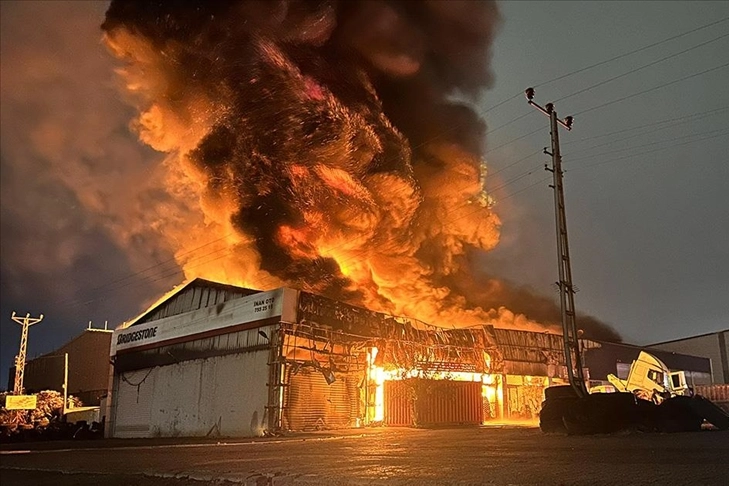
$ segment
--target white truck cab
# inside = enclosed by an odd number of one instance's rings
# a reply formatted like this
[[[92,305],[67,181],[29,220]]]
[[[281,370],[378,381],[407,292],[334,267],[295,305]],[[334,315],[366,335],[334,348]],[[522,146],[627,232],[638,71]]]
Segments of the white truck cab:
[[[689,395],[690,391],[683,371],[672,372],[662,361],[645,351],[641,351],[637,359],[632,364],[626,381],[612,374],[608,375],[608,381],[620,392],[631,392],[652,400],[659,402],[668,396]]]

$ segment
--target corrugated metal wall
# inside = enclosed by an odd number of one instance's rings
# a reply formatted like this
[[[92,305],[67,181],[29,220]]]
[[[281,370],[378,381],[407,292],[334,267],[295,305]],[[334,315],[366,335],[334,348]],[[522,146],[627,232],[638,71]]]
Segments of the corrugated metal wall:
[[[729,402],[729,384],[718,384],[716,385],[698,385],[694,387],[694,392],[699,395],[703,396],[714,402]]]
[[[402,381],[398,380],[396,381],[385,381],[384,386],[384,423],[388,426],[413,426],[412,410],[413,404],[413,388]]]
[[[484,401],[482,394],[482,384],[478,382],[439,380],[410,379],[399,381],[385,381],[384,398],[385,408],[384,413],[386,425],[397,426],[420,425],[418,426],[467,424],[478,425],[483,422],[483,414]]]
[[[27,393],[33,393],[45,390],[55,390],[61,392],[63,391],[65,362],[65,355],[54,356],[44,356],[31,360],[26,363],[24,375],[24,386]],[[10,383],[9,389],[13,390],[13,383]]]
[[[201,279],[197,279],[189,284],[189,286],[163,303],[139,320],[136,324],[148,322],[184,313],[203,308],[217,305],[227,301],[257,293],[257,290],[246,289],[205,281]]]
[[[474,425],[481,424],[483,420],[483,399],[481,393],[482,383],[441,380],[434,383],[429,387],[419,393],[416,403],[417,425],[470,424]]]
[[[269,339],[258,332],[263,331],[268,336],[272,336],[276,329],[275,325],[238,331],[176,344],[167,345],[141,351],[117,354],[116,363],[117,369],[130,370],[177,363],[186,360],[199,359],[237,353],[269,346]]]
[[[31,393],[47,390],[63,391],[65,363],[65,354],[68,353],[68,394],[81,399],[84,405],[98,405],[101,396],[106,395],[109,372],[109,354],[112,332],[98,329],[88,329],[55,351],[26,362],[24,385],[27,392]]]
[[[287,374],[287,385],[284,404],[283,427],[288,430],[299,431],[344,428],[355,426],[359,412],[359,390],[357,386],[357,379],[353,376],[338,375],[335,382],[328,384],[320,371],[305,367],[294,374],[289,370]]]

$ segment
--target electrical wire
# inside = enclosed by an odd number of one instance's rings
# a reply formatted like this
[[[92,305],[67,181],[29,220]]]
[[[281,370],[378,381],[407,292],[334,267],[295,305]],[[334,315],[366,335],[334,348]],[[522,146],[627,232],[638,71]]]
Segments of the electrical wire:
[[[555,103],[565,100],[604,85],[608,83],[621,78],[642,70],[691,51],[704,46],[718,41],[729,36],[729,34],[725,34],[720,36],[673,54],[664,57],[649,63],[645,64],[626,72],[612,77],[592,85],[584,88],[555,100]]]
[[[674,138],[626,148],[625,150],[632,150],[667,142],[674,142],[683,139],[700,136],[698,138],[678,143],[673,143],[654,149],[633,154],[629,154],[625,156],[595,163],[584,166],[579,166],[565,170],[571,172],[585,168],[600,165],[611,161],[632,158],[637,156],[688,144],[719,137],[729,132],[729,128],[723,128],[712,131],[697,133],[678,138]],[[501,185],[490,190],[489,193],[493,195],[498,191],[532,174],[541,167],[536,166],[516,176]],[[577,159],[570,159],[564,158],[563,162],[566,166],[572,163],[583,160],[588,160],[598,156],[606,155],[614,153],[614,151],[603,153]],[[504,198],[495,197],[496,201],[503,200]]]
[[[729,16],[684,32],[667,38],[657,42],[650,44],[606,60],[598,62],[563,75],[558,76],[549,80],[533,86],[535,88],[541,87],[591,69],[623,58],[659,45],[707,28],[729,21]]]
[[[114,290],[119,287],[116,284],[132,279],[150,271],[168,264],[169,263],[173,263],[177,266],[177,258],[191,254],[201,249],[225,239],[232,235],[232,232],[224,236],[208,242],[200,246],[184,252],[179,255],[157,263],[138,271],[130,273],[99,286],[90,289],[86,292],[93,293],[101,291],[104,292]],[[78,299],[70,299],[65,302],[60,302],[59,305],[65,305],[66,302],[70,303],[77,302]],[[201,258],[209,254],[205,254],[205,255],[193,257],[196,258]],[[141,280],[134,280],[135,284]],[[142,281],[150,277],[146,277],[140,281]]]
[[[606,161],[571,169],[570,171],[599,165],[613,161],[631,158],[669,148],[687,144],[720,136],[727,132],[726,128],[707,133],[716,133],[715,135],[692,140],[677,144],[671,144],[665,147],[617,158]],[[525,172],[520,174],[488,192],[492,194],[507,187],[532,174],[541,167],[535,167]],[[551,178],[548,176],[515,192],[496,199],[497,203],[511,198]],[[221,259],[232,253],[232,248],[228,248],[221,255],[185,268],[189,270],[208,264]],[[353,253],[346,259],[335,260],[339,266],[343,265],[365,254],[369,249],[362,249]],[[181,269],[175,269],[173,272],[158,276],[151,280],[147,279],[150,283],[166,279],[179,273]],[[450,219],[450,221],[456,221],[472,215],[484,209],[480,206],[473,211],[467,212],[459,217]],[[261,287],[265,289],[267,283],[272,283],[277,277],[271,276],[267,279],[263,278]],[[660,141],[629,148],[630,150],[665,142],[666,140]],[[463,208],[473,203],[467,202],[451,209],[450,213]],[[117,287],[118,290],[138,282],[133,282]],[[102,299],[94,299],[80,304],[89,304]],[[216,250],[200,257],[202,258],[220,251]],[[542,151],[538,151],[520,160],[524,160]],[[583,159],[569,159],[565,162],[574,162]],[[681,138],[694,137],[698,134],[693,134]],[[606,154],[598,154],[587,158],[590,158]],[[678,140],[674,138],[668,141]],[[348,243],[353,242],[349,239]]]
[[[703,71],[691,74],[664,84],[653,87],[646,90],[635,93],[603,103],[581,111],[574,114],[575,117],[583,114],[615,104],[653,91],[667,87],[692,78],[712,72],[729,66],[729,62],[721,65],[710,68]]]
[[[705,111],[668,119],[666,119],[650,123],[607,133],[570,141],[563,142],[560,144],[564,146],[614,135],[619,133],[630,132],[649,127],[681,120],[694,121],[687,119],[699,117],[698,119],[704,118],[720,112],[729,110],[729,105],[711,110]],[[679,124],[675,124],[670,126],[675,126]]]
[[[172,260],[175,264],[175,268],[165,269],[159,269],[163,272],[168,272],[160,277],[159,273],[144,276],[140,278],[125,282],[121,279],[114,285],[101,286],[94,289],[94,292],[105,294],[132,286],[138,285],[141,283],[151,283],[159,281],[171,276],[181,273],[181,269],[176,261]],[[73,307],[79,305],[87,305],[96,301],[96,299],[82,300],[75,298],[59,302],[58,305],[68,306]],[[227,252],[231,249],[226,247],[224,248],[219,248],[210,252],[195,257],[191,260],[198,260],[222,251]],[[138,272],[136,276],[140,276],[142,272]],[[193,268],[199,266],[194,264]],[[201,248],[207,245],[203,245]]]
[[[660,144],[666,142],[676,141],[701,135],[706,135],[725,132],[729,130],[729,128],[724,127],[719,129],[690,134],[679,137],[672,137],[674,138],[660,140],[636,146],[613,150],[597,154],[592,154],[588,156],[576,158],[575,159],[562,157],[567,161],[572,163],[597,157],[613,154],[617,152],[622,152]]]
[[[727,129],[713,135],[690,140],[675,144],[670,144],[666,146],[653,149],[635,154],[631,154],[615,158],[609,160],[596,162],[592,164],[582,165],[568,170],[571,172],[582,170],[613,162],[632,158],[669,149],[715,138],[721,137],[728,133],[729,129]]]
[[[484,154],[487,154],[497,150],[517,141],[521,140],[544,130],[544,126],[541,126],[536,129],[526,134],[516,138],[512,139],[507,142],[503,143],[484,152]]]

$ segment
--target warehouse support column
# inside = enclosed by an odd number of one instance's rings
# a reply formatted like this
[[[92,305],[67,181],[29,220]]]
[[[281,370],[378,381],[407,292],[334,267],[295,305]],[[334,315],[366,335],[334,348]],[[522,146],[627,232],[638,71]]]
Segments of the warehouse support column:
[[[268,394],[266,433],[270,434],[280,430],[281,426],[284,386],[283,380],[284,372],[284,358],[282,352],[284,337],[283,325],[279,323],[278,328],[273,332],[269,340],[270,344],[270,351],[268,363],[269,367]]]

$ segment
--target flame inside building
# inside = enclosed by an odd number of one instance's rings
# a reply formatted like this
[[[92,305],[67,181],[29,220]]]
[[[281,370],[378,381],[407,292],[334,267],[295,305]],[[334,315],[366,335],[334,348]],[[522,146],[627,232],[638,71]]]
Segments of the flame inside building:
[[[460,329],[437,328],[412,319],[388,316],[303,292],[298,296],[298,323],[282,325],[283,341],[282,362],[289,365],[284,381],[287,395],[283,400],[283,427],[294,429],[312,427],[311,416],[297,414],[296,393],[297,386],[305,387],[308,406],[318,392],[324,408],[318,412],[327,417],[322,426],[337,422],[335,413],[329,409],[337,396],[350,406],[342,406],[341,427],[360,421],[364,424],[383,424],[391,426],[454,424],[477,424],[507,420],[535,421],[538,416],[545,386],[565,382],[566,371],[563,360],[561,335],[479,326]],[[340,379],[341,393],[331,388]],[[358,401],[356,414],[351,404]]]
[[[376,332],[361,326],[343,329],[321,322],[321,316],[283,324],[282,353],[285,364],[276,380],[287,385],[284,410],[296,410],[296,400],[310,400],[314,374],[341,391],[366,389],[355,420],[401,425],[433,421],[441,396],[460,397],[473,420],[511,416],[504,410],[525,408],[524,417],[534,417],[532,402],[541,402],[541,390],[550,379],[525,369],[505,372],[505,360],[494,340],[499,332],[556,329],[559,313],[551,299],[536,296],[475,268],[474,255],[497,246],[501,223],[484,188],[487,174],[484,158],[485,124],[463,99],[474,99],[493,82],[489,66],[491,43],[501,19],[495,3],[464,0],[414,2],[310,0],[153,2],[113,0],[103,25],[105,43],[124,64],[119,71],[141,112],[133,124],[142,142],[167,155],[164,193],[178,204],[162,227],[163,237],[188,278],[201,277],[241,287],[264,289],[290,287],[391,316]],[[615,338],[614,332],[597,323],[585,331]],[[397,408],[397,401],[408,404],[399,418],[384,410]],[[283,416],[294,430],[307,418]],[[209,258],[195,258],[201,247]],[[558,364],[538,355],[538,362]],[[521,396],[512,408],[506,401]],[[522,391],[506,393],[512,385]]]
[[[476,425],[507,420],[536,421],[546,385],[563,382],[566,375],[561,336],[549,333],[495,328],[486,324],[462,329],[447,329],[431,326],[411,318],[394,317],[296,289],[284,288],[261,292],[195,278],[126,326],[116,330],[112,342],[113,380],[108,424],[110,437],[205,435],[256,435],[283,430],[331,429],[372,425],[401,426]]]

